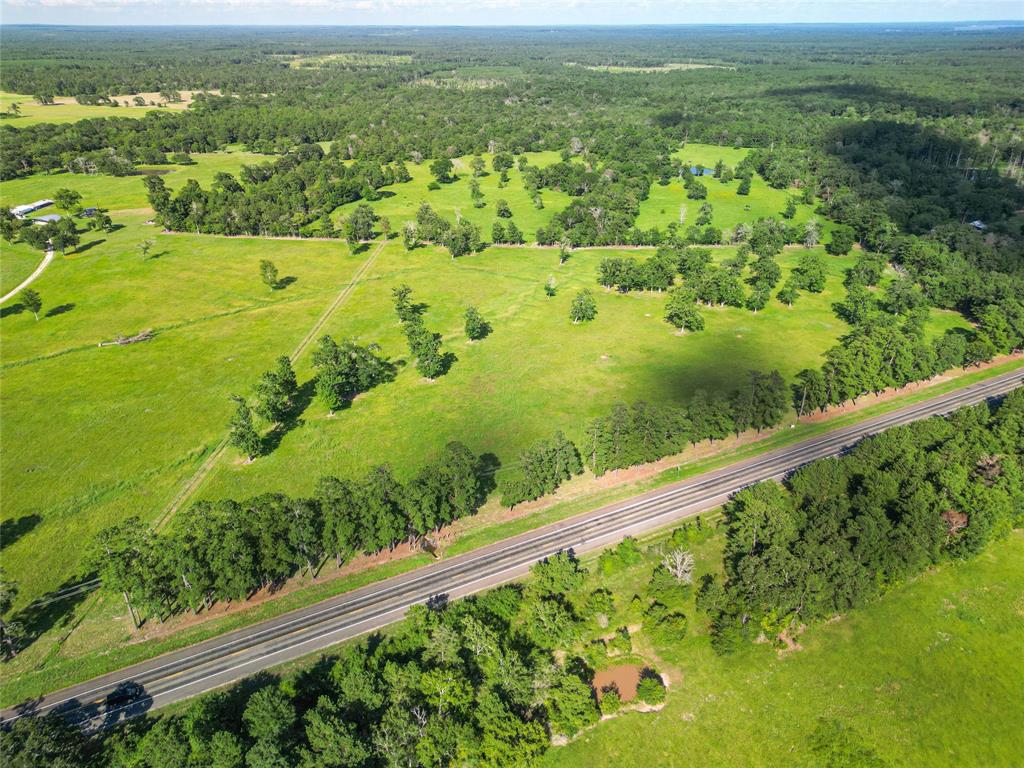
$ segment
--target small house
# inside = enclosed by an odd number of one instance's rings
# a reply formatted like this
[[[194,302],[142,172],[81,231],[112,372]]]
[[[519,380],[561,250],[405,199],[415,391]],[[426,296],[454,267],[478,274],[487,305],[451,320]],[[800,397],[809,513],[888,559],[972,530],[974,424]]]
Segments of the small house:
[[[95,216],[98,212],[98,208],[94,207],[88,207],[79,212],[78,216],[82,218],[91,218]]]
[[[35,224],[39,224],[44,225],[48,223],[56,223],[63,218],[57,214],[49,214],[33,218],[32,221]]]
[[[975,220],[970,222],[970,226],[979,231],[983,231],[987,229],[987,225],[980,220]]]

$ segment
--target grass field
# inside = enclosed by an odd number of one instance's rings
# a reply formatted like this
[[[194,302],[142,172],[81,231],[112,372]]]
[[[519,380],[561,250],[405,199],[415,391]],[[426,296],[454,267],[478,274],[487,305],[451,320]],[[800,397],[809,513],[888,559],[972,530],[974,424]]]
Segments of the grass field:
[[[18,285],[34,271],[44,258],[44,253],[31,247],[24,243],[11,243],[3,242],[0,246],[0,295],[4,295]]]
[[[629,714],[598,725],[569,746],[550,751],[542,765],[569,768],[598,765],[635,766],[825,766],[810,752],[809,739],[820,717],[840,722],[890,766],[948,767],[1018,765],[1024,750],[1024,697],[1024,656],[1020,652],[1024,606],[1024,535],[1019,531],[973,560],[941,566],[894,590],[881,599],[834,622],[813,626],[799,638],[803,649],[783,656],[767,646],[751,646],[730,657],[718,657],[710,648],[701,616],[691,623],[691,637],[673,647],[640,647],[671,677],[667,707],[654,714]],[[610,586],[616,595],[629,595],[643,585],[649,569],[618,576]],[[718,568],[720,537],[696,548],[698,571]]]
[[[179,189],[190,179],[196,179],[204,188],[208,188],[216,173],[225,172],[237,175],[243,165],[253,165],[271,161],[271,157],[240,151],[193,155],[194,165],[175,165],[141,166],[138,174],[119,177],[67,173],[39,174],[0,183],[0,206],[12,206],[45,198],[52,198],[56,189],[67,188],[81,192],[83,207],[96,206],[108,209],[117,224],[116,211],[149,209],[142,171],[159,171],[170,189]],[[38,213],[61,212],[59,208],[47,208]]]
[[[53,589],[77,573],[82,546],[98,528],[132,512],[152,520],[223,435],[231,392],[246,393],[277,355],[289,353],[369,254],[352,255],[341,242],[267,240],[160,234],[147,225],[142,179],[54,174],[0,184],[3,201],[46,197],[63,185],[82,190],[86,203],[108,207],[120,229],[111,233],[84,233],[80,251],[56,259],[34,286],[43,296],[45,316],[38,324],[12,300],[2,320],[3,452],[0,463],[5,522],[23,521],[24,533],[5,542],[5,566],[20,585],[19,606]],[[404,477],[450,439],[460,439],[477,452],[491,451],[507,464],[529,443],[560,428],[577,439],[586,421],[622,399],[682,404],[697,388],[732,390],[750,368],[779,368],[786,377],[813,363],[845,328],[830,308],[842,296],[841,277],[852,258],[828,258],[830,274],[825,294],[803,296],[792,310],[776,302],[757,315],[740,309],[705,309],[708,331],[679,337],[662,319],[664,296],[608,294],[595,284],[598,262],[615,249],[580,250],[562,267],[551,249],[493,247],[457,262],[431,246],[407,254],[397,239],[387,244],[357,290],[324,329],[328,334],[381,344],[385,354],[404,363],[407,348],[391,306],[390,288],[406,282],[429,307],[425,320],[458,358],[448,375],[429,383],[406,365],[395,381],[360,397],[350,409],[331,418],[314,402],[272,453],[251,465],[238,464],[232,451],[220,461],[202,489],[203,497],[240,496],[271,489],[304,494],[325,473],[349,474],[386,460]],[[165,177],[173,187],[194,176],[207,184],[217,170],[233,170],[259,157],[236,153],[200,157],[198,166],[176,167]],[[505,194],[524,230],[539,225],[565,202],[550,194],[543,212],[529,205],[515,170]],[[416,179],[375,205],[398,223],[418,205],[417,189],[425,191],[426,166],[411,166]],[[596,290],[600,315],[590,324],[574,326],[568,321],[568,303],[581,286]],[[459,201],[465,178],[427,197],[445,215],[492,216]],[[462,329],[462,312],[476,304],[495,329],[487,339],[470,345]],[[258,279],[258,261],[270,257],[294,283],[272,295]],[[32,271],[35,263],[15,245],[9,267],[5,247],[4,281]],[[155,328],[155,340],[130,347],[97,348],[99,342]],[[964,322],[956,314],[935,315],[935,330]],[[497,197],[496,173],[482,180],[490,206]],[[301,382],[312,377],[308,354],[296,364]],[[559,294],[548,299],[542,288],[549,275],[557,278]],[[157,241],[146,261],[136,248],[147,237]],[[798,258],[799,248],[779,258],[785,272]],[[553,152],[530,161],[552,162]]]
[[[72,97],[61,97],[56,99],[54,104],[43,105],[38,103],[34,96],[0,91],[0,111],[6,111],[10,104],[17,103],[20,108],[20,114],[15,117],[5,117],[0,120],[0,125],[8,125],[18,128],[27,127],[43,123],[63,124],[89,118],[124,117],[138,118],[150,111],[184,109],[188,107],[188,99],[161,107],[149,105],[143,106],[124,106],[123,101],[131,102],[134,94],[116,96],[119,106],[87,105],[78,104]],[[148,101],[161,101],[159,94],[153,93],[139,94]],[[188,97],[192,93],[185,91],[182,97]]]
[[[84,193],[84,203],[109,208],[118,229],[111,233],[84,233],[80,250],[57,258],[34,285],[44,300],[43,318],[37,323],[10,300],[2,318],[0,468],[5,570],[19,585],[16,609],[80,577],[85,545],[97,530],[132,513],[153,521],[224,436],[230,393],[246,393],[277,356],[290,353],[376,247],[354,254],[340,241],[304,241],[161,234],[149,225],[142,179],[56,174],[0,183],[4,205],[36,199],[67,185]],[[750,368],[779,368],[786,377],[817,361],[845,328],[830,308],[842,295],[841,276],[854,257],[830,258],[826,292],[802,296],[792,310],[774,301],[766,310],[706,309],[707,331],[679,337],[662,319],[665,295],[608,293],[595,284],[599,260],[623,252],[643,258],[651,252],[581,249],[560,267],[553,249],[496,247],[457,261],[433,246],[406,253],[397,238],[385,246],[354,292],[323,330],[337,337],[378,343],[393,360],[406,363],[406,344],[392,311],[390,288],[407,282],[427,306],[426,323],[458,358],[449,374],[430,383],[405,364],[396,380],[358,398],[351,408],[331,417],[314,401],[270,454],[247,466],[231,450],[217,462],[199,497],[244,496],[265,490],[307,493],[322,474],[349,475],[386,460],[404,478],[449,439],[460,439],[476,452],[491,451],[508,465],[527,444],[560,428],[577,440],[586,421],[622,399],[681,404],[698,388],[732,390]],[[433,193],[426,190],[427,166],[409,165],[416,179],[374,205],[397,229],[425,197],[445,216],[458,210],[489,232],[494,200],[504,195],[527,235],[562,207],[566,199],[547,191],[544,211],[531,206],[514,169],[507,189],[498,191],[496,173],[481,180],[489,207],[473,209],[466,177]],[[129,643],[117,605],[105,602],[89,619],[90,632],[56,644],[75,666],[80,655]],[[236,152],[198,157],[197,166],[171,167],[165,179],[174,188],[195,177],[207,186],[215,173],[267,158]],[[32,271],[42,256],[4,242],[1,267],[4,287]],[[568,320],[568,303],[581,286],[594,290],[600,311],[595,322],[574,327]],[[469,304],[477,305],[495,329],[488,339],[470,344],[464,336],[462,314]],[[272,294],[259,280],[258,261],[271,258],[291,284]],[[126,347],[97,347],[98,342],[149,328],[157,331],[154,340]],[[954,313],[934,313],[930,332],[965,323]],[[47,666],[48,645],[19,656],[35,665]],[[308,351],[296,364],[301,384],[312,377]],[[778,259],[786,274],[802,249],[790,249]],[[557,279],[559,295],[548,299],[542,288],[549,275]],[[146,261],[136,247],[147,237],[156,241]],[[549,153],[530,158],[536,165],[557,159]],[[734,249],[719,247],[715,258],[725,259]]]
[[[427,162],[420,164],[407,163],[412,179],[406,183],[394,185],[384,189],[386,197],[371,204],[376,214],[390,218],[393,231],[400,231],[403,223],[415,219],[416,212],[422,202],[427,202],[441,215],[451,220],[461,216],[479,226],[484,240],[490,240],[492,226],[497,217],[494,212],[496,200],[505,199],[513,213],[512,219],[523,232],[528,242],[533,240],[538,227],[545,226],[556,213],[565,208],[569,200],[568,195],[552,190],[542,190],[544,209],[537,209],[532,202],[532,196],[524,189],[520,172],[516,167],[509,171],[509,182],[504,189],[499,189],[500,175],[489,169],[493,155],[481,155],[487,164],[488,174],[478,179],[486,205],[482,208],[474,208],[470,193],[470,180],[472,176],[468,157],[457,158],[453,161],[458,179],[452,183],[441,185],[441,189],[431,191],[426,187],[433,179]],[[528,154],[531,165],[542,167],[561,161],[557,152],[545,152]],[[339,220],[347,215],[359,202],[338,208],[335,217]]]

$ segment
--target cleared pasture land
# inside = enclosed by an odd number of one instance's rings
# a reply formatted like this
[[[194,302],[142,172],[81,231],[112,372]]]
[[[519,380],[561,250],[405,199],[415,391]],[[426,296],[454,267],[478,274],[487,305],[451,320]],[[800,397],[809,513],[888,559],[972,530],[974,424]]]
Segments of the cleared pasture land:
[[[50,196],[62,185],[81,190],[89,203],[107,206],[121,229],[111,233],[84,233],[80,251],[58,258],[36,284],[46,306],[60,312],[37,323],[12,307],[3,319],[3,456],[0,462],[5,521],[33,520],[31,528],[4,547],[5,565],[20,585],[20,606],[76,576],[84,543],[101,527],[132,513],[153,520],[223,436],[232,392],[247,394],[276,356],[289,353],[366,259],[338,241],[306,241],[161,234],[145,224],[143,180],[58,174],[0,184],[4,201]],[[379,344],[392,359],[408,363],[406,344],[393,313],[390,290],[406,282],[429,307],[425,320],[458,358],[448,375],[428,383],[406,364],[395,381],[377,388],[331,419],[316,401],[270,455],[243,466],[230,451],[201,488],[199,496],[243,496],[267,489],[304,494],[322,474],[348,475],[387,460],[405,477],[448,440],[457,439],[508,464],[530,443],[559,429],[578,439],[586,421],[622,399],[682,404],[698,388],[732,390],[750,368],[779,368],[787,377],[818,360],[845,328],[830,308],[842,296],[841,275],[853,258],[827,258],[830,274],[824,294],[802,296],[792,310],[774,301],[761,313],[725,308],[706,309],[707,331],[678,337],[662,318],[665,295],[606,293],[595,284],[600,258],[623,253],[643,258],[652,251],[579,250],[561,267],[553,249],[496,247],[457,261],[433,246],[406,253],[397,238],[387,244],[345,306],[329,320],[325,333]],[[541,224],[565,202],[548,191],[544,211],[531,207],[514,169],[507,189],[497,190],[497,173],[482,178],[488,209],[471,207],[464,165],[461,180],[424,195],[445,216],[462,210],[489,231],[494,198],[505,195],[525,232]],[[393,229],[413,216],[426,184],[426,166],[409,165],[415,179],[374,204],[379,213],[392,216]],[[234,171],[261,156],[236,153],[200,157],[197,166],[176,167],[165,177],[173,187],[194,176],[207,184],[217,170]],[[568,302],[582,286],[596,291],[599,313],[595,322],[573,327],[568,318]],[[486,340],[468,344],[461,315],[470,304],[478,306],[495,330]],[[294,284],[272,294],[258,279],[258,262],[269,257]],[[156,339],[132,346],[99,349],[98,342],[155,328]],[[296,364],[301,382],[313,377],[308,353]],[[936,315],[935,329],[963,322],[957,315]],[[800,248],[780,256],[784,274],[796,263]],[[547,298],[542,286],[550,275],[558,282],[558,296]],[[147,237],[156,241],[146,261],[136,246]],[[553,162],[556,154],[531,156],[530,163]],[[715,257],[725,259],[734,249],[719,247]]]
[[[34,95],[20,94],[0,91],[0,111],[6,111],[11,103],[18,103],[20,111],[18,115],[3,118],[0,125],[10,125],[17,128],[27,127],[42,123],[62,124],[89,118],[122,117],[138,118],[150,111],[166,110],[182,110],[189,107],[198,91],[180,90],[181,100],[176,102],[167,102],[156,92],[117,95],[110,97],[117,102],[117,106],[103,105],[81,105],[72,96],[56,96],[53,104],[39,104]],[[136,96],[142,97],[146,104],[138,106],[133,101]],[[210,92],[219,95],[217,90]]]

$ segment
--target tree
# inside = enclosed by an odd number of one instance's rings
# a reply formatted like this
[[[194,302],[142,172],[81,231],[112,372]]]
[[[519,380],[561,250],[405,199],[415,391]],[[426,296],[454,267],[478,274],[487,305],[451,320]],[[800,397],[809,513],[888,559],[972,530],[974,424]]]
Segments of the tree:
[[[10,611],[17,593],[17,583],[7,579],[4,570],[0,567],[0,651],[5,659],[12,659],[17,651],[22,635],[22,628],[19,622],[6,620],[4,616]]]
[[[806,223],[804,228],[803,243],[806,248],[811,248],[817,245],[820,239],[820,226],[816,218],[811,218]]]
[[[493,243],[503,243],[507,242],[507,236],[505,228],[503,224],[500,220],[496,220],[493,224],[491,238]]]
[[[499,172],[507,171],[513,168],[514,162],[512,155],[506,152],[498,152],[492,159],[492,167],[494,171]]]
[[[680,287],[671,288],[666,306],[665,320],[682,332],[689,331],[699,331],[705,329],[704,320],[696,306],[696,293],[687,287]]]
[[[389,217],[380,217],[378,222],[383,238],[386,240],[390,239],[391,229],[391,223]]]
[[[826,282],[826,266],[823,258],[818,252],[801,253],[797,267],[793,270],[796,280],[795,287],[813,293],[819,293],[824,290]]]
[[[293,399],[297,391],[297,381],[288,356],[280,356],[277,360],[277,365],[275,369],[262,374],[256,386],[257,403],[254,410],[263,418],[272,423],[281,423],[287,416],[293,404]]]
[[[485,168],[485,162],[481,156],[476,155],[471,158],[469,165],[475,178],[483,175]]]
[[[691,552],[680,548],[676,548],[669,551],[662,559],[662,564],[665,568],[679,583],[686,584],[692,583],[695,560]]]
[[[80,727],[71,724],[62,713],[50,713],[40,716],[22,716],[0,731],[0,763],[9,768],[79,768],[91,764],[86,737]]]
[[[63,255],[68,248],[76,248],[80,242],[80,237],[77,231],[74,221],[69,217],[65,217],[55,224],[50,234],[50,243],[52,247]]]
[[[549,297],[554,297],[557,293],[557,282],[553,276],[549,276],[545,283],[544,287],[545,293]]]
[[[250,462],[259,454],[262,444],[261,437],[253,425],[252,413],[250,408],[243,398],[236,396],[232,396],[232,400],[236,403],[236,410],[229,423],[229,433],[228,442],[246,456]]]
[[[465,313],[465,331],[468,338],[472,340],[478,340],[487,336],[490,330],[490,326],[480,313],[476,307],[470,306]]]
[[[796,298],[800,295],[791,276],[783,285],[783,286],[776,295],[777,299],[791,308]]]
[[[796,383],[792,386],[793,398],[793,405],[799,417],[816,409],[824,409],[828,403],[828,395],[823,373],[818,369],[805,369],[798,373]]]
[[[572,737],[584,728],[596,722],[599,718],[591,686],[572,673],[563,673],[558,678],[556,683],[550,688],[546,706],[549,724],[553,732]]]
[[[346,239],[350,247],[355,247],[358,243],[372,239],[374,234],[374,226],[377,222],[378,218],[372,207],[366,204],[359,204],[346,220],[343,228]]]
[[[746,196],[750,194],[751,186],[751,181],[750,177],[745,177],[741,179],[741,180],[737,188],[737,195]]]
[[[275,265],[270,260],[262,259],[259,264],[260,273],[262,281],[273,291],[279,286],[278,271]]]
[[[794,218],[797,208],[795,199],[788,196],[786,206],[781,214],[783,218],[789,220]]]
[[[470,196],[473,201],[474,207],[479,208],[485,207],[484,196],[480,188],[480,184],[476,178],[471,178],[469,184],[470,192]]]
[[[506,242],[519,245],[524,243],[524,235],[514,222],[510,220],[505,231]]]
[[[845,255],[851,250],[855,240],[855,234],[853,229],[846,225],[836,225],[833,230],[830,242],[826,244],[825,249],[829,254],[836,255]]]
[[[597,305],[591,292],[587,289],[582,289],[574,298],[570,307],[570,317],[574,324],[593,320],[597,314]]]
[[[80,204],[82,200],[82,196],[78,191],[67,188],[59,188],[54,194],[54,201],[58,207],[66,211],[75,211],[80,210]]]
[[[445,243],[453,260],[459,257],[467,255],[480,249],[481,241],[479,228],[466,219],[461,219],[456,226],[449,234]]]
[[[506,200],[500,199],[495,202],[495,212],[498,217],[505,218],[511,218],[513,214]]]
[[[703,183],[695,179],[687,184],[687,198],[694,200],[702,200],[706,199],[708,193],[707,188]]]
[[[39,293],[31,288],[26,288],[21,293],[20,299],[23,306],[34,315],[36,321],[38,322],[39,318],[39,313],[42,308],[42,301]]]
[[[444,184],[449,183],[454,180],[452,173],[455,168],[450,158],[438,158],[431,162],[429,169],[431,173],[435,178],[438,183]]]

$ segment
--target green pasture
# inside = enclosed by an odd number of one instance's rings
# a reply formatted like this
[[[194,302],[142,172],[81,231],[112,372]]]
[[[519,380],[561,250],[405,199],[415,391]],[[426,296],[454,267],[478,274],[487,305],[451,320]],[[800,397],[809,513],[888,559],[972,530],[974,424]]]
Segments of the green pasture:
[[[604,765],[677,768],[694,765],[770,767],[879,764],[872,762],[827,762],[811,753],[811,738],[821,717],[838,723],[889,766],[928,766],[932,768],[1017,765],[1024,750],[1024,697],[1024,657],[1020,652],[1024,586],[1024,536],[1019,531],[972,560],[943,565],[895,589],[874,603],[825,624],[814,625],[798,638],[802,649],[782,655],[768,645],[751,645],[725,658],[714,653],[707,642],[706,619],[689,606],[691,637],[671,647],[652,646],[640,635],[639,646],[671,682],[666,708],[656,713],[633,713],[599,724],[566,747],[549,751],[541,765],[562,768]],[[602,583],[623,603],[647,581],[651,562]],[[699,573],[720,568],[719,537],[695,549]]]
[[[0,481],[4,524],[24,533],[4,537],[4,567],[19,583],[19,604],[39,596],[77,572],[85,543],[97,529],[132,513],[152,520],[211,447],[221,440],[231,392],[246,392],[258,374],[279,355],[290,353],[365,257],[351,255],[342,242],[231,240],[204,236],[157,235],[136,216],[123,229],[97,239],[97,245],[56,259],[33,285],[45,302],[39,323],[14,298],[5,304],[0,329],[3,345]],[[260,281],[258,263],[264,257],[273,259],[290,285],[273,293]],[[129,346],[97,347],[98,343],[147,329],[155,329],[155,339]],[[144,261],[136,244],[147,236],[157,241]]]
[[[404,222],[414,220],[420,204],[427,201],[440,215],[452,220],[462,216],[480,227],[483,239],[489,242],[493,224],[498,218],[495,213],[495,202],[501,198],[507,201],[513,214],[512,219],[523,232],[527,242],[534,241],[537,228],[546,225],[555,214],[565,208],[570,200],[567,194],[550,190],[542,190],[543,209],[536,209],[531,194],[523,188],[521,172],[515,167],[509,171],[509,181],[505,188],[499,188],[500,175],[491,169],[492,155],[486,153],[483,157],[487,165],[487,174],[478,179],[485,204],[483,208],[475,208],[470,193],[471,170],[469,166],[470,156],[453,159],[458,180],[443,185],[437,190],[428,190],[428,184],[434,179],[429,170],[429,160],[420,164],[406,163],[413,180],[383,188],[384,198],[371,204],[377,214],[389,218],[393,231],[400,232]],[[526,155],[532,165],[543,167],[560,161],[559,153],[551,151]],[[338,221],[348,215],[361,201],[340,207],[334,215]],[[509,219],[500,219],[506,225]]]
[[[27,127],[43,123],[57,124],[74,122],[88,118],[125,117],[138,118],[150,111],[156,111],[158,107],[137,107],[86,105],[75,103],[58,103],[47,105],[40,104],[30,95],[0,92],[0,111],[6,111],[11,103],[17,103],[20,108],[20,116],[0,118],[0,126],[9,125],[18,128]]]
[[[18,285],[34,271],[44,258],[43,252],[34,249],[24,243],[0,241],[0,295],[4,295]]]
[[[668,185],[653,184],[647,200],[641,203],[637,225],[645,230],[657,226],[662,230],[673,221],[680,222],[683,229],[696,223],[702,203],[708,202],[713,206],[712,225],[724,230],[730,229],[741,223],[750,224],[761,218],[774,217],[781,220],[789,198],[800,193],[796,190],[781,190],[772,188],[756,174],[753,178],[749,195],[741,196],[736,194],[740,179],[724,183],[710,175],[700,177],[708,192],[706,200],[690,200],[680,178],[673,178]],[[691,166],[699,164],[712,169],[720,159],[733,168],[751,150],[702,144],[688,144],[674,154],[680,161]],[[802,223],[815,216],[813,207],[798,202],[793,222]],[[823,232],[828,231],[827,221],[817,216]]]
[[[100,174],[92,175],[63,172],[48,174],[35,174],[28,177],[5,181],[0,184],[0,205],[9,207],[46,198],[52,198],[56,190],[63,188],[73,189],[81,194],[83,207],[97,206],[109,210],[117,223],[116,212],[120,210],[140,210],[149,208],[144,181],[144,172],[160,173],[169,188],[178,190],[190,179],[196,179],[203,188],[209,188],[217,172],[226,172],[237,176],[243,165],[253,165],[271,161],[271,157],[241,151],[193,154],[194,165],[172,165],[142,166],[135,175],[115,177]],[[51,212],[64,213],[58,207],[39,210],[38,215]]]

